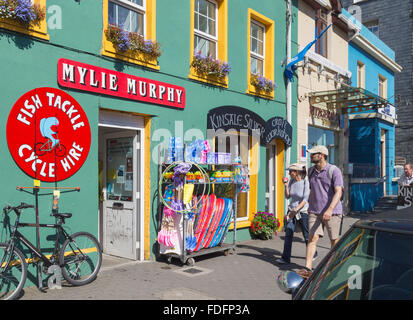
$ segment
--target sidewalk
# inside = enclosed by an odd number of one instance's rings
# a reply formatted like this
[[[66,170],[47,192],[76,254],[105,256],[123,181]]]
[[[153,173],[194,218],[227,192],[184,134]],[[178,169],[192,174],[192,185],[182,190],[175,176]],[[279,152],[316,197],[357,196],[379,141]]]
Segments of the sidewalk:
[[[47,290],[45,294],[40,292],[34,287],[26,288],[20,300],[148,300],[222,300],[289,300],[291,297],[280,290],[276,282],[276,278],[281,270],[289,269],[296,270],[302,268],[305,263],[305,245],[301,233],[296,233],[293,244],[292,253],[292,263],[288,265],[279,265],[274,261],[282,255],[284,232],[278,232],[277,236],[271,240],[251,240],[239,242],[235,253],[225,257],[222,252],[196,258],[194,267],[182,266],[179,260],[173,259],[171,264],[156,261],[144,262],[137,262],[110,256],[104,255],[102,268],[96,280],[88,285],[80,287],[74,287],[63,285],[62,289]],[[319,257],[314,263],[314,268],[329,251],[330,245],[328,237],[323,237],[319,242],[318,247]],[[348,216],[343,221],[343,234],[358,219]]]

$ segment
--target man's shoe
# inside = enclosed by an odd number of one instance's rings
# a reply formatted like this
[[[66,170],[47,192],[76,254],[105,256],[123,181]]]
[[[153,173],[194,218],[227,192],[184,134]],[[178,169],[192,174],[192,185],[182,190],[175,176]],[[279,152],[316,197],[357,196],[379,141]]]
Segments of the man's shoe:
[[[286,264],[290,263],[281,258],[280,258],[276,260],[277,263],[282,264]]]
[[[317,259],[318,255],[318,252],[316,251],[313,258],[313,261]]]

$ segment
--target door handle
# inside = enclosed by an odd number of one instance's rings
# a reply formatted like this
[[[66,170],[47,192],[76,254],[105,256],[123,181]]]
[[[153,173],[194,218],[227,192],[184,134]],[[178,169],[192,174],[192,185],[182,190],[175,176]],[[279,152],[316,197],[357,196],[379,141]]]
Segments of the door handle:
[[[118,202],[114,202],[113,205],[113,209],[117,209],[122,210],[124,207],[123,203]]]

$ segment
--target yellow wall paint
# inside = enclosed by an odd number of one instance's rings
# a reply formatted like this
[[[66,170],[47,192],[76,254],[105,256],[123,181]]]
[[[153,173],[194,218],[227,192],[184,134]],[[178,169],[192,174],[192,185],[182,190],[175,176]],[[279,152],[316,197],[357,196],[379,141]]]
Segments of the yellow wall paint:
[[[284,162],[285,150],[285,146],[282,140],[276,139],[276,153],[277,151],[276,160],[276,168],[277,172],[276,177],[277,177],[276,186],[276,195],[277,217],[280,223],[280,230],[283,226],[284,216],[284,187],[282,182],[282,178],[285,174]]]
[[[49,36],[47,33],[47,25],[46,18],[44,18],[40,23],[40,25],[34,25],[26,28],[19,23],[15,21],[7,19],[0,19],[0,28],[8,29],[14,31],[32,36],[46,40],[49,40]],[[45,17],[46,17],[46,0],[35,0],[35,3],[39,4],[40,6],[44,8],[45,12]]]
[[[150,224],[151,200],[151,178],[150,174],[151,152],[151,119],[148,115],[144,118],[145,136],[145,141],[144,139],[145,147],[145,152],[144,159],[145,157],[144,180],[144,222],[144,260],[150,260]]]
[[[258,180],[259,158],[259,152],[260,146],[257,140],[254,144],[254,139],[250,136],[249,138],[252,144],[252,148],[249,151],[250,187],[248,203],[248,221],[237,221],[237,229],[250,227],[252,221],[255,213],[257,212],[258,202]],[[233,222],[228,229],[233,230]]]

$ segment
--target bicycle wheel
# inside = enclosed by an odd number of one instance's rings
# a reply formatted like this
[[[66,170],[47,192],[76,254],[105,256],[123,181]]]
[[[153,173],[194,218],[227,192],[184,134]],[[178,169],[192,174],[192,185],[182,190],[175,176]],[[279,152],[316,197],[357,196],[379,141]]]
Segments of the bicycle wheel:
[[[63,157],[66,153],[66,147],[64,145],[60,144],[58,145],[56,145],[54,150],[56,155],[56,156],[61,157]]]
[[[62,274],[65,280],[71,284],[77,286],[88,284],[96,278],[102,263],[102,253],[100,245],[94,236],[86,232],[79,232],[72,235],[67,239],[65,241],[62,246],[59,258],[60,265],[62,266]]]
[[[44,145],[44,144],[40,142],[35,144],[35,150],[34,150],[36,155],[41,156],[45,154],[46,152],[47,151],[43,149]]]
[[[27,276],[27,264],[24,256],[19,249],[15,248],[11,254],[8,250],[8,244],[4,243],[0,243],[0,261],[4,261],[0,268],[0,299],[5,300],[12,300],[19,297],[20,293],[24,286]],[[6,266],[7,261],[11,262]]]

